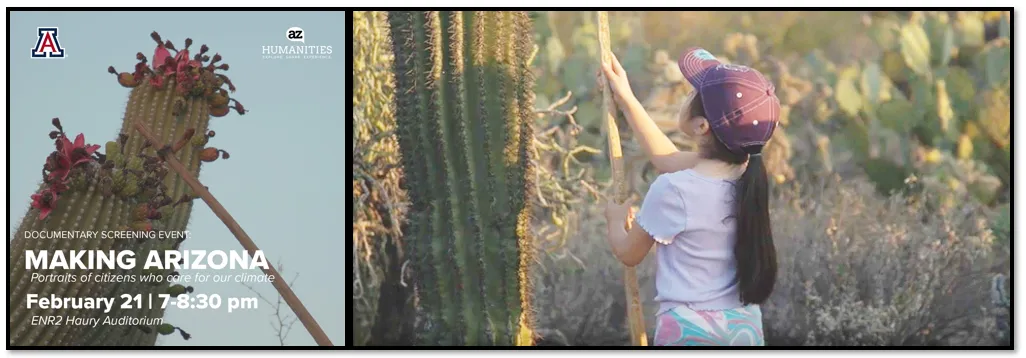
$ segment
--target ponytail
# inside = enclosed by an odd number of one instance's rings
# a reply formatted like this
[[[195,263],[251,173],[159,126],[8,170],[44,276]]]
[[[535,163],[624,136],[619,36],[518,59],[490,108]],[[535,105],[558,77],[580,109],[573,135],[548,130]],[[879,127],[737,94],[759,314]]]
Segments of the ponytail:
[[[777,256],[772,234],[768,209],[769,193],[769,185],[765,164],[762,157],[762,145],[742,148],[743,152],[730,151],[713,133],[714,139],[703,141],[700,154],[705,158],[717,160],[732,164],[742,164],[747,160],[748,164],[740,179],[735,183],[734,213],[733,217],[736,223],[736,242],[734,250],[737,267],[736,279],[739,285],[742,304],[760,304],[766,301],[774,288],[777,272]],[[695,96],[689,109],[689,117],[706,117],[700,94]]]
[[[746,170],[736,184],[735,208],[736,230],[736,243],[734,251],[737,262],[737,276],[742,304],[761,304],[768,299],[774,287],[777,273],[777,256],[773,239],[768,209],[769,193],[769,184],[766,170],[761,153],[761,147],[745,150],[750,153]]]

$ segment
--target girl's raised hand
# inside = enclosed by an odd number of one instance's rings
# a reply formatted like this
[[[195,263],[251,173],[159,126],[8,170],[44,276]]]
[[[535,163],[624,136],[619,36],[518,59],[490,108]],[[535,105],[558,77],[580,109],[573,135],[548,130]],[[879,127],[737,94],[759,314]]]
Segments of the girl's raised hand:
[[[612,63],[602,63],[599,75],[600,77],[603,73],[608,81],[609,87],[613,94],[613,98],[621,108],[626,105],[631,101],[635,100],[634,95],[630,86],[626,72],[614,54],[612,57]],[[601,77],[598,82],[601,83]]]

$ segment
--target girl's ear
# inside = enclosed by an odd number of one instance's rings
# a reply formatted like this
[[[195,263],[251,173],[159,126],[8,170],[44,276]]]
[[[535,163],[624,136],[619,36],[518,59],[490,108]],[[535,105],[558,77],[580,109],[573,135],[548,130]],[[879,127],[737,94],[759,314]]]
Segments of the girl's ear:
[[[708,121],[705,117],[700,116],[692,118],[691,129],[694,134],[698,136],[702,136],[708,134],[711,128]]]

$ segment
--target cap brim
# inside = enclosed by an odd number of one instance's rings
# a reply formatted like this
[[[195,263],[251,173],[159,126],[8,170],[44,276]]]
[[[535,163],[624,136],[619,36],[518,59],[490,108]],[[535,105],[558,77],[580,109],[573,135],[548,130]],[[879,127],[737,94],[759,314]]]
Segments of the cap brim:
[[[708,70],[722,63],[718,60],[709,52],[699,47],[692,47],[683,53],[678,60],[678,66],[685,78],[691,83],[693,87],[698,88],[702,87],[703,80]]]

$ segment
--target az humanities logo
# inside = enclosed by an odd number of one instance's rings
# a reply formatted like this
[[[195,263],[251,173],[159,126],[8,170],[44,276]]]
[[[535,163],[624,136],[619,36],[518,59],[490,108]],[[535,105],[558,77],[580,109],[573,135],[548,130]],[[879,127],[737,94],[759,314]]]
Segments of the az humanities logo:
[[[61,59],[65,58],[65,50],[60,44],[58,38],[58,27],[37,27],[37,39],[35,45],[32,49],[31,57],[36,59],[43,58],[56,58]]]
[[[306,33],[302,28],[296,27],[291,27],[286,30],[285,39],[291,42],[300,42],[304,45],[268,45],[262,46],[262,58],[266,60],[269,59],[295,59],[308,60],[331,59],[332,51],[332,46],[328,45],[306,45]]]

